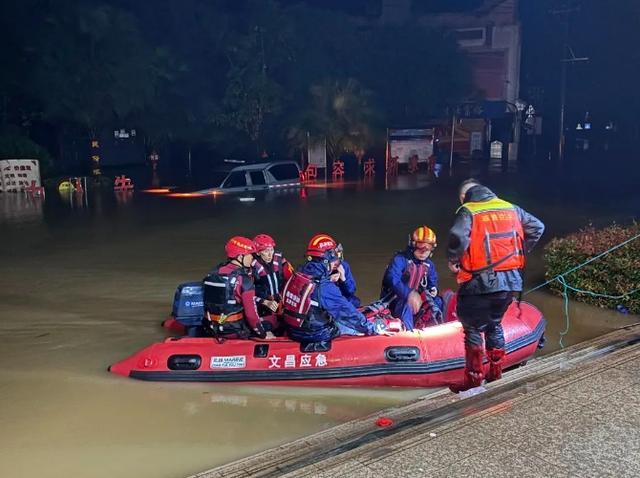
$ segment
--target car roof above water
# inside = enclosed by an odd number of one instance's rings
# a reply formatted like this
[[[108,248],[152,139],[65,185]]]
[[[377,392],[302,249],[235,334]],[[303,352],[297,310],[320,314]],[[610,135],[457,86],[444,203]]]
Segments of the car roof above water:
[[[231,173],[239,171],[261,171],[269,168],[272,166],[286,164],[293,164],[297,166],[297,163],[294,161],[288,161],[284,160],[282,161],[270,161],[262,163],[249,164],[245,165],[238,166],[232,169],[230,172]]]

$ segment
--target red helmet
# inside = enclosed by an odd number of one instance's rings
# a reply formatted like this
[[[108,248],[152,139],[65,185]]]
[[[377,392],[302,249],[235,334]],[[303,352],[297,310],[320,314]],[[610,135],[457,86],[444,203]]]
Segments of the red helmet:
[[[437,245],[436,240],[436,236],[433,230],[428,227],[423,225],[414,230],[410,237],[409,245],[417,249],[424,249],[426,246],[426,244],[430,244],[434,249]]]
[[[231,258],[235,258],[239,255],[243,255],[255,253],[256,249],[254,243],[251,239],[241,236],[234,236],[227,242],[225,246],[225,250],[227,257]]]
[[[307,256],[312,257],[325,258],[332,253],[337,257],[337,254],[335,254],[335,250],[337,246],[336,241],[330,236],[326,234],[318,234],[313,236],[309,243],[307,247]]]
[[[259,234],[254,237],[253,241],[257,252],[259,252],[270,247],[274,248],[276,244],[274,239],[270,236],[266,234]]]

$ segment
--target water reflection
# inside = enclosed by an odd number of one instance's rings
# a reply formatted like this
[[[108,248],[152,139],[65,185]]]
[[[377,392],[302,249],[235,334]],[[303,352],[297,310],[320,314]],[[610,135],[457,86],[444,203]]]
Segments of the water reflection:
[[[132,202],[134,196],[134,192],[132,191],[118,191],[114,193],[116,199],[116,203],[120,206],[124,206]]]
[[[45,200],[44,196],[21,193],[5,193],[1,195],[0,206],[0,222],[16,224],[41,221],[43,216],[43,204]]]
[[[403,174],[393,177],[387,178],[387,189],[392,190],[410,190],[424,188],[430,185],[435,179],[433,176],[425,173],[419,173],[415,174]]]
[[[342,243],[358,281],[358,293],[365,302],[378,297],[381,275],[393,252],[406,246],[406,234],[418,224],[427,222],[443,240],[457,206],[455,190],[458,180],[444,176],[424,187],[413,188],[422,179],[402,190],[383,191],[381,185],[306,188],[307,198],[299,198],[300,190],[282,191],[242,204],[236,197],[179,200],[151,194],[136,193],[120,201],[112,193],[89,195],[88,207],[72,209],[52,194],[44,202],[19,195],[0,195],[0,232],[3,242],[0,281],[0,363],[0,476],[87,477],[119,476],[160,477],[183,476],[420,396],[421,390],[344,390],[138,382],[109,374],[106,366],[165,336],[159,322],[168,314],[176,284],[199,279],[223,257],[222,246],[231,234],[272,233],[290,262],[301,263],[308,238],[318,232],[332,232]],[[501,194],[544,218],[547,225],[547,238],[572,230],[592,220],[597,223],[632,216],[634,204],[618,204],[609,209],[554,195],[540,189],[527,178],[489,183]],[[572,302],[570,333],[564,343],[575,343],[638,319]],[[561,299],[541,290],[525,298],[540,308],[548,320],[549,350],[557,346],[558,332],[564,328]],[[530,287],[545,280],[540,249],[529,260],[525,279]],[[440,274],[440,288],[455,287],[454,277],[448,275],[443,251],[437,248],[434,259]]]

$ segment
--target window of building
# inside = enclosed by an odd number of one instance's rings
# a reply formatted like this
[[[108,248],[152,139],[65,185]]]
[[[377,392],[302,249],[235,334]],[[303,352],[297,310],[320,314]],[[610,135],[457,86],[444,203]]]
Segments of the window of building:
[[[486,28],[473,28],[471,29],[461,29],[454,32],[455,37],[459,45],[464,46],[481,46],[485,44],[486,36]]]

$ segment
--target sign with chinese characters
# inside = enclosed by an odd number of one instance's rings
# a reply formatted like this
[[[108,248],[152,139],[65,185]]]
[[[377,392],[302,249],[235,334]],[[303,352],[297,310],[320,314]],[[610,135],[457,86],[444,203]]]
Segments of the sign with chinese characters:
[[[229,369],[246,368],[246,356],[212,356],[210,362],[210,369],[218,368]]]
[[[468,102],[450,106],[447,106],[444,110],[444,115],[449,117],[454,116],[458,118],[476,118],[495,119],[504,117],[509,114],[509,110],[505,101],[483,101],[481,102]]]
[[[9,159],[7,160],[0,160],[0,191],[11,192],[15,192],[22,191],[31,186],[40,187],[41,183],[38,160],[24,159]]]
[[[121,130],[114,130],[114,138],[118,139],[122,139],[135,138],[136,136],[136,130],[132,129],[128,131],[124,129],[119,129]]]
[[[501,159],[502,157],[502,151],[503,143],[499,141],[492,141],[490,147],[490,158],[493,159]]]
[[[92,174],[93,176],[97,176],[101,175],[100,164],[100,143],[96,138],[91,141],[91,152]]]
[[[482,132],[474,131],[472,133],[471,131],[470,144],[470,149],[469,153],[472,154],[476,151],[482,151],[483,147],[482,140]]]
[[[403,164],[409,162],[410,158],[417,157],[417,162],[426,162],[433,152],[433,137],[434,133],[433,129],[419,128],[421,129],[393,129],[389,130],[389,143],[390,157],[397,158],[398,163]]]
[[[326,168],[327,164],[326,147],[326,141],[316,142],[309,141],[308,148],[308,164],[316,166],[318,168]]]
[[[326,355],[320,353],[315,355],[309,354],[298,355],[292,354],[280,355],[274,354],[268,357],[269,361],[269,369],[292,368],[303,368],[326,367],[328,364]]]

